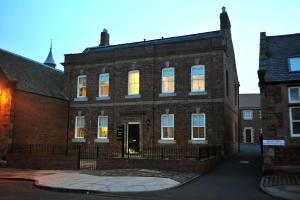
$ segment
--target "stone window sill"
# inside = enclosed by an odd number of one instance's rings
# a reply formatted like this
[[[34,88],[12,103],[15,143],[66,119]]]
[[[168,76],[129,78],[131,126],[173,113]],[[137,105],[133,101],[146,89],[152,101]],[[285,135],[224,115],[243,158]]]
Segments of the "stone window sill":
[[[125,99],[132,99],[137,98],[141,98],[141,95],[139,94],[137,95],[127,95],[126,94]]]
[[[188,95],[191,96],[204,95],[208,94],[207,93],[207,91],[201,91],[197,92],[189,92]]]
[[[109,139],[108,138],[104,139],[106,138],[100,138],[102,139],[98,138],[93,141],[96,143],[109,143]]]
[[[85,138],[76,138],[72,139],[72,142],[77,143],[85,143],[86,139],[85,141]]]
[[[158,140],[158,143],[161,144],[176,144],[176,140]]]
[[[88,101],[88,98],[86,97],[78,97],[73,99],[75,100],[73,101],[77,102]]]
[[[189,140],[188,143],[191,144],[208,144],[208,141],[206,140]]]
[[[111,99],[110,96],[105,96],[107,97],[96,97],[96,100],[100,101],[105,100],[110,100]]]
[[[159,97],[171,97],[176,96],[176,93],[161,93],[160,92]]]

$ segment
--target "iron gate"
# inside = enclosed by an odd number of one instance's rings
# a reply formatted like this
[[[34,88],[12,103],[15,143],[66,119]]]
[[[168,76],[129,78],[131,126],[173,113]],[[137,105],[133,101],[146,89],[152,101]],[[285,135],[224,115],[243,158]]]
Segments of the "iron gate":
[[[83,169],[96,170],[97,166],[98,151],[98,147],[95,145],[84,145],[79,147],[79,169],[81,170]]]

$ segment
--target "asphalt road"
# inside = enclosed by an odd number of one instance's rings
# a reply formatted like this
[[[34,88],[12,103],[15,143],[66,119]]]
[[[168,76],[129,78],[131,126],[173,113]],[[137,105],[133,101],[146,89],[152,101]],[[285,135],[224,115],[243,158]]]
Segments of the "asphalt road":
[[[240,154],[226,159],[211,172],[181,187],[174,189],[156,192],[112,194],[105,193],[101,194],[88,194],[65,192],[59,192],[43,190],[33,187],[31,182],[21,181],[16,181],[0,180],[0,199],[11,200],[20,199],[24,200],[41,199],[57,200],[102,199],[133,199],[156,200],[160,199],[165,200],[191,200],[195,199],[214,200],[232,200],[236,199],[251,200],[266,200],[277,199],[262,192],[259,187],[259,182],[261,175],[261,162],[258,145],[242,145]]]

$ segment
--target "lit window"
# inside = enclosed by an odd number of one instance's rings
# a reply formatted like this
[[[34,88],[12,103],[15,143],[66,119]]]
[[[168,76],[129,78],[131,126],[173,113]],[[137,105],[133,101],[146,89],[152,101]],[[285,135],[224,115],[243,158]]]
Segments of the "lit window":
[[[100,74],[99,79],[99,97],[108,97],[109,95],[109,74],[107,73],[103,74]]]
[[[243,113],[243,119],[246,120],[252,120],[253,118],[253,111],[251,110],[244,110]]]
[[[196,65],[198,66],[193,66],[191,69],[191,92],[200,92],[205,90],[205,66],[201,65]]]
[[[192,114],[192,140],[205,140],[205,114]]]
[[[300,107],[290,107],[289,111],[290,117],[290,128],[291,136],[294,137],[300,137]]]
[[[86,75],[80,75],[79,77],[78,75],[77,91],[77,97],[86,97],[87,90],[86,89],[87,83],[86,85],[87,80],[86,79]]]
[[[108,135],[108,117],[106,116],[99,116],[98,119],[98,138],[101,139],[107,139]]]
[[[162,71],[162,93],[174,93],[175,89],[175,75],[174,68],[164,68]]]
[[[75,121],[75,138],[84,138],[85,132],[86,131],[85,126],[85,117],[83,116],[76,116]]]
[[[290,57],[292,58],[288,58],[289,66],[290,73],[291,72],[296,72],[300,71],[300,57]]]
[[[139,71],[131,71],[129,72],[128,81],[128,95],[138,95],[139,93]]]
[[[164,140],[174,140],[174,114],[163,114],[161,117],[161,139]]]
[[[288,87],[289,99],[289,103],[300,103],[300,87],[290,87],[289,89]]]

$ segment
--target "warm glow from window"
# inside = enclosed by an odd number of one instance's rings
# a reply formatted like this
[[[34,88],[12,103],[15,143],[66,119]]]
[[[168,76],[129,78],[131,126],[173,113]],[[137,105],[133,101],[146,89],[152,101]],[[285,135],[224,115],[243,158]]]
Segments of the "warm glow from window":
[[[105,138],[105,140],[108,136],[108,117],[106,116],[99,116],[98,119],[98,138]]]
[[[193,66],[191,69],[191,91],[193,92],[197,92],[204,91],[205,89],[205,67],[201,65],[197,66]]]
[[[86,132],[85,125],[85,120],[84,116],[77,116],[75,120],[75,138],[84,138],[85,132]]]
[[[86,81],[86,75],[82,75],[78,76],[78,91],[77,96],[80,97],[86,97],[86,92],[87,94],[86,88],[87,84],[86,86],[87,79]]]
[[[100,74],[99,79],[99,96],[101,97],[105,97],[109,96],[109,75],[108,73],[106,74]]]
[[[174,68],[164,68],[162,71],[162,93],[174,93],[175,89],[175,75]]]
[[[128,94],[131,95],[135,95],[139,94],[139,71],[130,71],[129,73],[129,77]]]
[[[161,133],[162,131],[161,139],[164,140],[174,140],[174,114],[163,114],[161,117]]]

